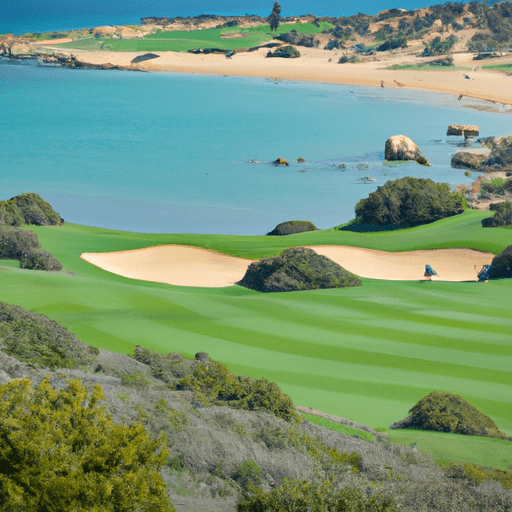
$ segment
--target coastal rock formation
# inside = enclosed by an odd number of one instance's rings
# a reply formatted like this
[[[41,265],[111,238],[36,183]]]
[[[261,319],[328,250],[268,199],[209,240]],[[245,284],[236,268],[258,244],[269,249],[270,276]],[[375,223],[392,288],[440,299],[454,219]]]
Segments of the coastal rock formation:
[[[489,278],[512,278],[512,245],[509,245],[502,253],[494,257],[491,266],[489,273]]]
[[[250,264],[244,278],[236,284],[261,292],[281,292],[358,286],[362,284],[359,278],[328,258],[320,255],[310,249],[302,247],[287,248],[278,256],[271,258],[265,258]]]
[[[469,137],[474,137],[479,135],[479,130],[478,126],[474,125],[448,125],[447,136],[460,136],[468,138]]]
[[[273,236],[282,236],[299,233],[317,230],[318,228],[312,223],[308,221],[293,220],[291,221],[287,221],[279,224],[270,232],[266,235]]]
[[[486,155],[473,153],[465,151],[459,151],[452,157],[451,162],[451,167],[456,168],[465,169],[469,169],[477,171],[480,171],[482,164],[486,159]]]
[[[482,172],[507,171],[512,170],[512,136],[495,139],[492,137],[478,140],[483,146],[491,151],[487,154],[474,154],[463,151],[457,153],[452,157],[451,166],[457,168],[466,168]]]
[[[406,161],[413,160],[422,165],[429,166],[431,165],[422,154],[418,146],[409,138],[403,135],[395,135],[388,138],[385,144],[385,159],[388,161]]]
[[[493,420],[478,410],[458,395],[435,391],[422,398],[414,407],[409,410],[410,416],[390,426],[391,429],[398,429],[407,428],[434,431],[447,432],[465,435],[482,436],[503,439],[508,437],[500,431]]]
[[[272,162],[274,165],[279,166],[289,166],[289,164],[287,160],[283,158],[279,157],[274,161]]]

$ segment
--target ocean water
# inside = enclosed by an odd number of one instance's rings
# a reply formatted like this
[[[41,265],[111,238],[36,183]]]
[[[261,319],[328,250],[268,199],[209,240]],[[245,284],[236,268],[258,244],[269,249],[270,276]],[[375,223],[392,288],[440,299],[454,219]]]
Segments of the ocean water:
[[[115,71],[76,70],[30,64],[12,64],[0,61],[0,200],[25,192],[37,192],[50,202],[66,221],[108,228],[147,232],[166,232],[264,234],[280,222],[293,219],[309,220],[324,229],[353,219],[355,203],[388,180],[406,176],[427,177],[453,185],[472,182],[461,170],[451,169],[449,164],[459,139],[445,136],[448,124],[478,124],[481,136],[509,134],[512,126],[511,114],[479,111],[452,96],[388,88],[370,88],[233,77]],[[392,165],[383,163],[384,143],[394,133],[411,136],[434,166],[427,168],[410,162]],[[283,168],[270,165],[278,157],[286,158],[292,165]],[[361,184],[358,179],[366,174],[377,178],[375,183]],[[296,163],[298,156],[306,159],[306,163]]]

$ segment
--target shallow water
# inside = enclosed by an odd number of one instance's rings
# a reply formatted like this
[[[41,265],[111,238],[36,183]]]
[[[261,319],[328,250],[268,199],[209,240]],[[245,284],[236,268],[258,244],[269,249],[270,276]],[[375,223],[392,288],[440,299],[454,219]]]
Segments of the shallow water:
[[[160,73],[78,70],[32,65],[13,65],[0,62],[0,154],[1,200],[23,192],[39,192],[69,222],[133,231],[256,234],[269,232],[277,223],[292,219],[310,220],[322,229],[353,219],[355,203],[389,179],[405,176],[427,177],[453,185],[472,182],[459,170],[451,169],[449,163],[458,139],[445,137],[447,126],[454,123],[479,125],[481,137],[510,133],[511,115],[477,111],[451,96],[404,90],[272,81],[263,79]],[[433,165],[430,169],[411,163],[383,165],[384,142],[389,136],[401,133],[413,138]],[[280,155],[292,164],[284,169],[269,163]],[[378,182],[365,184],[357,182],[364,175],[374,176]],[[295,163],[298,156],[307,159],[303,164]],[[344,162],[346,169],[335,167]]]

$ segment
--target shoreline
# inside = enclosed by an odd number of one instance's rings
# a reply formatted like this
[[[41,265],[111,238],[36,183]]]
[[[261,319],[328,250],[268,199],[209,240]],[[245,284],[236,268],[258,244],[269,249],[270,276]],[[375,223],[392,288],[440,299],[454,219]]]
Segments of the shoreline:
[[[387,55],[378,60],[353,64],[338,64],[337,59],[342,52],[300,47],[301,57],[297,59],[266,58],[267,48],[261,48],[253,52],[240,52],[228,59],[222,54],[194,54],[183,52],[151,52],[158,57],[133,64],[132,60],[148,52],[87,51],[46,46],[35,55],[41,58],[50,51],[54,51],[55,61],[70,66],[97,69],[115,69],[152,72],[166,72],[226,76],[264,78],[277,81],[292,81],[374,87],[401,88],[454,95],[454,101],[463,97],[490,102],[489,110],[506,113],[512,113],[512,76],[506,72],[477,68],[471,71],[475,64],[470,53],[453,54],[455,68],[426,69],[389,69],[390,66],[419,65],[424,64],[421,58],[408,55]],[[492,107],[497,104],[505,106],[505,111]],[[495,59],[489,59],[486,65],[493,65]],[[473,107],[487,111],[485,107]],[[504,63],[503,59],[498,59],[500,64]],[[471,76],[467,80],[464,75]]]

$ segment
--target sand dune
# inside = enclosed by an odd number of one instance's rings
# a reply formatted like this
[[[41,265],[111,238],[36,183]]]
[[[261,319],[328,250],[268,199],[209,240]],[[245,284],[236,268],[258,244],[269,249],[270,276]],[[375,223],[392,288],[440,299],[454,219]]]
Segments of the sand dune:
[[[202,248],[178,245],[163,245],[141,249],[120,252],[100,253],[83,253],[80,258],[102,269],[112,273],[133,279],[183,286],[204,287],[224,287],[231,286],[241,279],[252,260],[238,258]],[[330,258],[351,272],[362,277],[391,280],[422,280],[426,264],[431,265],[438,274],[432,279],[443,281],[475,281],[478,272],[484,264],[491,264],[493,254],[466,249],[444,249],[440,250],[401,252],[393,253],[362,248],[342,246],[309,246],[315,251]]]

